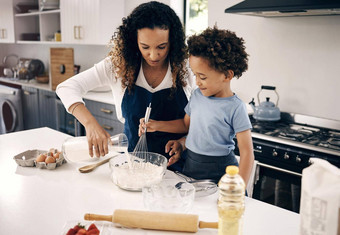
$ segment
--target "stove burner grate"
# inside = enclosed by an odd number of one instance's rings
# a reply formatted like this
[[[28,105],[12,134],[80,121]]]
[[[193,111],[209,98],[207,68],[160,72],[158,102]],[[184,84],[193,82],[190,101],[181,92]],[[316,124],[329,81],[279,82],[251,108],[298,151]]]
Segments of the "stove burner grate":
[[[340,148],[340,139],[335,138],[331,138],[328,140],[328,144],[335,146],[339,148]]]

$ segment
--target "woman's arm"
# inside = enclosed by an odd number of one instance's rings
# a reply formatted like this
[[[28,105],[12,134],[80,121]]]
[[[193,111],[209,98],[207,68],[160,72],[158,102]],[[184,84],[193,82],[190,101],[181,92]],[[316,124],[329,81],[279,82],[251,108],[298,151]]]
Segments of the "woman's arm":
[[[236,134],[237,141],[240,153],[239,173],[245,182],[246,186],[248,184],[248,180],[249,180],[253,165],[254,159],[253,147],[251,133],[250,129],[248,129],[248,130],[240,132]]]
[[[107,58],[96,64],[91,68],[76,75],[66,80],[58,85],[56,89],[56,92],[59,98],[60,98],[66,109],[68,111],[70,110],[70,106],[78,102],[84,103],[82,97],[89,91],[101,86],[108,85],[113,82],[117,83],[117,81],[110,72],[110,63],[109,58]]]
[[[91,68],[70,78],[58,85],[56,92],[60,98],[68,112],[74,115],[77,119],[85,128],[88,141],[89,152],[90,156],[93,156],[93,148],[97,157],[103,156],[108,153],[108,140],[110,136],[99,124],[93,116],[85,106],[82,97],[89,91],[97,87],[108,85],[110,80],[113,80],[108,68],[109,66],[109,60],[104,60]]]

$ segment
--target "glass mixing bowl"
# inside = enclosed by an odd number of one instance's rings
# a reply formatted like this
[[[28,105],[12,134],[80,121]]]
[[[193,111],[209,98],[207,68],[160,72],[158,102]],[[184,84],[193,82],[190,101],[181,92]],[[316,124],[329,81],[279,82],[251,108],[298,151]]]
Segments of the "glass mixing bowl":
[[[111,178],[114,183],[119,187],[126,190],[135,191],[141,191],[144,186],[155,184],[161,182],[167,168],[167,158],[160,154],[149,152],[138,152],[134,155],[131,153],[124,153],[117,156],[111,159],[109,163],[111,170]]]
[[[143,187],[143,200],[145,208],[151,211],[158,211],[176,213],[188,213],[192,207],[195,196],[195,188],[192,184],[176,179],[163,179],[160,183]]]

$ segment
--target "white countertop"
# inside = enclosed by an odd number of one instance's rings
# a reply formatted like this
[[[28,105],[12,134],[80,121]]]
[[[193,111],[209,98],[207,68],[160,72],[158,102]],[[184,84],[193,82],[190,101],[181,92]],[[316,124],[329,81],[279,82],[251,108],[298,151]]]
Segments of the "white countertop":
[[[8,78],[0,77],[0,81],[13,84],[40,89],[51,91],[53,91],[52,90],[49,84],[38,83],[35,79],[29,80],[31,81]],[[86,94],[83,98],[95,101],[114,105],[114,99],[111,91],[99,92],[93,91],[91,91]]]
[[[144,210],[141,192],[131,192],[120,189],[111,182],[109,164],[102,166],[90,173],[86,174],[79,173],[76,166],[69,163],[64,164],[54,170],[40,169],[33,167],[19,167],[12,158],[17,154],[30,149],[48,150],[55,147],[60,151],[63,141],[70,136],[48,128],[40,128],[14,133],[0,135],[0,183],[1,187],[0,198],[0,222],[1,234],[24,234],[28,235],[45,234],[61,234],[64,224],[69,220],[82,221],[85,213],[91,213],[111,215],[115,209],[125,209]],[[265,235],[269,234],[282,235],[298,235],[300,215],[250,198],[246,198],[246,208],[244,218],[244,235]],[[196,199],[190,214],[198,214],[201,221],[214,222],[218,220],[217,209],[217,202],[218,192],[210,196]],[[141,235],[166,234],[173,235],[185,233],[143,230],[137,229],[128,229],[114,228],[114,234],[136,234]],[[197,234],[208,235],[217,234],[217,230],[211,229],[200,229]],[[166,176],[171,176],[172,172],[167,172]]]
[[[14,84],[22,86],[32,87],[34,88],[46,90],[50,90],[51,91],[50,85],[47,83],[39,83],[34,79],[27,81],[29,80],[21,80],[12,78],[8,78],[0,77],[0,81],[2,81],[8,83]]]

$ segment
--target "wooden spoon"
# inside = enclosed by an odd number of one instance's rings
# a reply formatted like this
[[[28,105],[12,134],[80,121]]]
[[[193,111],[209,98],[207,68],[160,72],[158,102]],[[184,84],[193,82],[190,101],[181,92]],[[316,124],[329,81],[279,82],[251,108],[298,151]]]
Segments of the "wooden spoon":
[[[114,157],[118,156],[120,154],[117,154],[113,156],[97,163],[89,165],[84,166],[80,168],[79,169],[80,172],[83,173],[87,173],[92,171],[99,166],[108,162],[110,162],[108,161]]]

